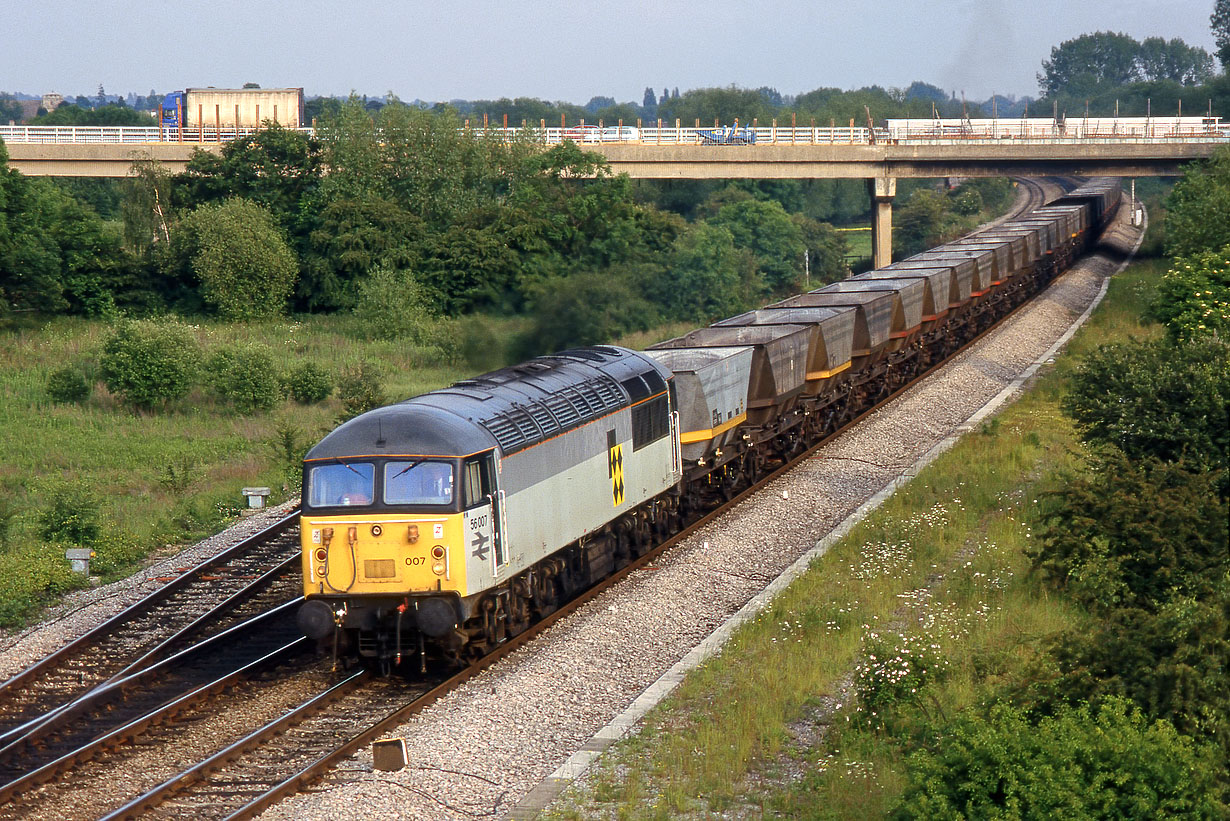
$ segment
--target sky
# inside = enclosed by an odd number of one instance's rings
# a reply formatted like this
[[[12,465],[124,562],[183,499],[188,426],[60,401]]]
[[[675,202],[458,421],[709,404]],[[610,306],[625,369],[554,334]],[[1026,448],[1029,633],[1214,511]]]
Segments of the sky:
[[[177,0],[15,0],[5,10],[5,35],[0,43],[0,92],[95,94],[100,83],[110,93],[165,91],[201,86],[236,87],[251,81],[266,87],[303,87],[307,95],[394,94],[404,100],[490,99],[522,96],[583,104],[596,95],[640,103],[645,88],[773,87],[783,94],[799,94],[819,87],[906,86],[919,79],[975,101],[998,94],[1038,96],[1036,76],[1053,46],[1082,34],[1110,30],[1143,37],[1179,38],[1214,52],[1209,20],[1214,0],[873,0],[444,0],[346,0]]]

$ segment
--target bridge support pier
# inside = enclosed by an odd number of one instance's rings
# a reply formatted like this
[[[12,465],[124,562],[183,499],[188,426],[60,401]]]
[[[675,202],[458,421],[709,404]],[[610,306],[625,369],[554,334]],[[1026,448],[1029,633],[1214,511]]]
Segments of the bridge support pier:
[[[880,268],[892,263],[892,202],[895,196],[896,186],[896,177],[876,177],[867,181],[872,203],[872,240],[873,264],[875,268]]]

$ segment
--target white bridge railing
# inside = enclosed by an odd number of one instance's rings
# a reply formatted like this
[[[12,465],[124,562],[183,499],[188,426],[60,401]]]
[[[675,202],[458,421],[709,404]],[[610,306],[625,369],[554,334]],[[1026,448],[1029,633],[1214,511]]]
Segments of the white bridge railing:
[[[1111,124],[1104,120],[1094,124],[1071,120],[1063,127],[1001,120],[990,126],[947,127],[923,121],[907,121],[909,125],[890,124],[888,128],[816,128],[764,127],[672,128],[588,125],[559,128],[467,128],[474,133],[508,140],[527,135],[551,145],[570,140],[580,144],[695,145],[818,145],[923,144],[1120,143],[1223,142],[1230,139],[1230,125],[1218,124],[1196,128],[1159,118],[1145,123],[1123,121]],[[7,143],[50,144],[95,144],[220,143],[253,133],[257,129],[208,127],[184,128],[85,126],[34,126],[0,125],[0,139]],[[299,132],[312,135],[313,129],[306,127]]]

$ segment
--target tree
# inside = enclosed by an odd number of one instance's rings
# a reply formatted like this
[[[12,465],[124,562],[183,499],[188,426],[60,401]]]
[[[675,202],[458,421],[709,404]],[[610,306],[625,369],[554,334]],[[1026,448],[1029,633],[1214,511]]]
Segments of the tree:
[[[1148,37],[1141,42],[1137,63],[1141,79],[1148,81],[1170,80],[1186,86],[1198,85],[1207,82],[1214,74],[1213,56],[1202,48],[1189,46],[1177,37],[1168,41],[1160,37]]]
[[[608,343],[631,330],[642,330],[649,327],[655,316],[654,307],[638,294],[634,284],[638,272],[621,269],[598,271],[586,271],[566,277],[556,277],[537,284],[531,294],[531,328],[523,336],[519,346],[522,356],[531,356],[583,345]]]
[[[678,237],[667,260],[665,272],[658,278],[646,284],[646,292],[669,318],[704,323],[743,311],[762,291],[762,282],[756,272],[754,258],[736,248],[733,238],[727,229],[701,222],[693,225]]]
[[[785,295],[798,292],[801,282],[805,247],[800,229],[778,202],[749,199],[724,206],[709,220],[710,224],[728,230],[736,247],[749,251],[756,260],[768,295]]]
[[[100,105],[91,108],[65,103],[52,112],[42,114],[31,121],[31,125],[64,126],[150,126],[155,124],[149,114],[124,106],[114,104]]]
[[[1122,33],[1099,32],[1082,35],[1052,48],[1050,60],[1042,62],[1043,71],[1037,77],[1042,94],[1052,97],[1060,93],[1075,95],[1087,94],[1100,84],[1122,85],[1139,79],[1137,62],[1140,46],[1134,38]]]
[[[251,134],[226,143],[219,154],[195,150],[184,172],[175,182],[187,190],[183,193],[193,205],[219,201],[232,197],[241,197],[255,202],[270,210],[287,231],[292,229],[300,216],[305,198],[312,194],[320,183],[323,171],[321,146],[315,138],[276,124],[272,124]]]
[[[1210,22],[1217,50],[1217,55],[1224,68],[1230,67],[1230,0],[1216,0]]]
[[[938,244],[953,229],[953,220],[948,208],[948,199],[943,193],[929,189],[918,189],[912,193],[907,201],[894,215],[894,256],[902,257],[921,252]]]
[[[1230,396],[1230,343],[1215,338],[1177,344],[1167,341],[1122,343],[1100,347],[1086,356],[1072,375],[1070,392],[1060,401],[1065,412],[1074,419],[1084,440],[1096,445],[1114,445],[1135,461],[1149,457],[1171,462],[1186,459],[1190,466],[1209,471],[1225,470],[1230,463],[1230,422],[1226,397]]]
[[[1166,199],[1166,251],[1169,256],[1186,257],[1205,251],[1217,251],[1230,243],[1230,149],[1219,149],[1208,161],[1189,165]]]
[[[23,112],[20,103],[9,95],[5,94],[0,96],[0,124],[6,124],[10,122],[20,122],[23,118]]]
[[[298,268],[296,259],[268,210],[248,200],[234,198],[221,203],[202,205],[189,214],[177,227],[172,236],[171,253],[173,261],[180,271],[189,268],[199,283],[201,298],[224,318],[237,320],[273,317],[282,313],[293,288]]]

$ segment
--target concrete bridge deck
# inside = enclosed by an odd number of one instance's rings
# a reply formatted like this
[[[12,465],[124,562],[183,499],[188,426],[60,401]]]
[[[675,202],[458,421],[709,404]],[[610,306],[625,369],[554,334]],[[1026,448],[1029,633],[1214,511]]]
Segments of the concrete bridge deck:
[[[1181,174],[1183,164],[1208,157],[1227,140],[1172,139],[1168,140],[1117,140],[942,141],[877,144],[809,144],[699,145],[614,142],[583,145],[586,150],[604,154],[614,172],[644,179],[690,179],[929,178],[959,176],[1173,176]],[[82,143],[29,143],[7,142],[10,167],[31,176],[125,177],[136,160],[153,159],[173,172],[182,171],[195,150],[219,152],[223,142]]]

